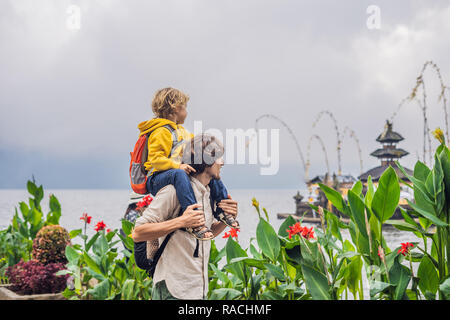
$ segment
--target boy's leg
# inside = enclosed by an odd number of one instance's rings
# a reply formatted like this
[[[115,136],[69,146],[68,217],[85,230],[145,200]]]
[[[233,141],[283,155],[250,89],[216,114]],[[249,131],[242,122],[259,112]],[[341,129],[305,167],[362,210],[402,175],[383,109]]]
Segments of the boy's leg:
[[[211,196],[211,198],[217,205],[221,200],[228,199],[228,192],[222,181],[220,179],[216,180],[217,179],[212,179],[209,184]],[[239,223],[232,217],[229,215],[225,215],[227,216],[225,219],[228,225],[234,226],[235,227],[239,227]],[[216,219],[220,221],[224,221],[220,217],[222,213],[224,213],[223,209],[217,206],[215,211],[213,207],[213,213]]]
[[[176,190],[177,197],[180,203],[181,209],[182,214],[188,206],[197,203],[191,184],[190,180],[186,172],[180,169],[170,169],[168,170],[154,173],[150,178],[147,183],[147,190],[155,196],[159,190],[166,186],[170,184],[174,186]]]
[[[180,169],[171,169],[157,173],[148,180],[147,186],[147,190],[154,195],[162,188],[170,184],[175,187],[178,200],[180,204],[180,210],[179,214],[182,215],[188,206],[197,203],[192,187],[191,182],[186,172]],[[193,234],[199,239],[208,239],[213,237],[212,232],[205,225],[199,227],[193,228]]]
[[[220,201],[228,198],[228,192],[222,181],[219,179],[211,179],[209,186],[211,195],[211,199],[217,203],[221,202]],[[216,211],[219,213],[224,211],[220,208],[218,206]]]

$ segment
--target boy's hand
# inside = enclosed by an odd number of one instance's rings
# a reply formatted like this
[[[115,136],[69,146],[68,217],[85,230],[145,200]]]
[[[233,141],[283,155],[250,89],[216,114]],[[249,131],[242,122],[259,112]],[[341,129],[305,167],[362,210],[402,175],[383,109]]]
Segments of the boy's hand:
[[[189,174],[192,172],[196,172],[196,170],[192,167],[190,165],[186,164],[182,163],[184,164],[180,164],[180,169],[185,171],[188,175]]]

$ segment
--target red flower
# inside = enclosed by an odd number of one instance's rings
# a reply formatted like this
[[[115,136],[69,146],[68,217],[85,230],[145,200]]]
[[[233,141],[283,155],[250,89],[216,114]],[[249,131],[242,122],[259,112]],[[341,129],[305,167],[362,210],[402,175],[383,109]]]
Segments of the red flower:
[[[94,228],[95,231],[97,232],[105,229],[106,226],[103,221],[99,221],[101,222],[98,222]]]
[[[293,225],[295,226],[291,226],[287,227],[290,228],[286,230],[289,234],[289,239],[291,239],[293,235],[301,233],[303,228],[300,224],[300,221]]]
[[[301,226],[300,222],[298,222],[293,226],[289,226],[287,230],[285,231],[287,231],[289,235],[289,239],[292,239],[292,236],[296,234],[298,234],[302,236],[306,239],[315,239],[314,236],[314,232],[313,227],[309,227],[311,228]]]
[[[142,200],[137,203],[137,207],[139,208],[146,207],[151,203],[153,199],[150,194],[148,195],[146,195]]]
[[[314,239],[314,232],[313,227],[310,227],[308,230],[308,227],[303,227],[303,231],[302,229],[301,234],[305,239]]]
[[[414,247],[414,245],[408,242],[404,243],[401,243],[401,247],[402,246],[398,251],[398,253],[400,253],[405,256],[409,253],[409,247]]]
[[[224,236],[221,238],[225,238],[232,237],[237,238],[238,236],[237,232],[240,232],[240,230],[236,228],[230,228],[230,232],[229,233],[225,232]]]
[[[85,221],[85,223],[90,224],[92,217],[87,215],[87,213],[83,213],[82,217],[79,219]]]
[[[112,231],[109,227],[106,231],[108,233]]]
[[[231,228],[230,231],[230,236],[233,237],[237,238],[238,236],[237,232],[240,232],[240,230],[236,228]]]

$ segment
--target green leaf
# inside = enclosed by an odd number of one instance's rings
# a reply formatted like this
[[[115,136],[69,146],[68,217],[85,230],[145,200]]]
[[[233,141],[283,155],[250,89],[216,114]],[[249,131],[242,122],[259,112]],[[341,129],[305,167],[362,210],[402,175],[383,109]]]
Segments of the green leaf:
[[[228,265],[229,265],[240,262],[245,262],[248,266],[257,268],[263,270],[265,270],[266,269],[265,264],[265,260],[261,260],[253,258],[247,257],[240,257],[238,258],[234,258],[229,261]]]
[[[102,272],[100,268],[94,260],[85,252],[83,254],[83,259],[86,263],[89,268],[90,268],[95,272],[99,274],[102,274]]]
[[[260,219],[256,230],[256,234],[257,242],[259,247],[266,256],[273,261],[277,260],[280,250],[280,243],[277,235],[272,226],[268,222],[261,218]]]
[[[363,188],[362,182],[359,180],[356,182],[355,183],[351,189],[351,191],[353,191],[356,195],[360,196],[362,192]]]
[[[371,208],[372,206],[372,202],[374,194],[374,188],[372,180],[372,178],[369,174],[367,181],[367,191],[364,200],[366,207]]]
[[[134,224],[129,221],[125,219],[121,219],[122,229],[126,236],[130,235],[134,226]]]
[[[134,298],[134,292],[135,280],[133,279],[126,279],[122,286],[122,297],[121,295],[122,300],[133,300]]]
[[[423,182],[425,182],[427,178],[431,171],[424,163],[418,160],[415,165],[413,174],[414,176],[414,177]]]
[[[78,264],[78,261],[80,257],[80,255],[72,246],[68,245],[65,249],[65,255],[69,263],[71,263],[75,265]]]
[[[391,286],[389,283],[387,283],[379,281],[374,281],[369,284],[370,288],[370,296],[373,297],[377,294],[385,290],[386,289]]]
[[[448,224],[437,218],[434,212],[429,212],[424,210],[417,205],[406,199],[407,202],[417,213],[433,222],[436,225],[442,227],[446,227],[447,225]]]
[[[94,287],[94,288],[87,290],[85,294],[91,294],[95,300],[105,300],[108,298],[110,285],[108,279],[105,279]]]
[[[278,235],[284,237],[288,237],[288,232],[286,231],[288,228],[288,227],[293,225],[297,222],[292,216],[288,216],[283,222],[280,227],[278,233]]]
[[[450,299],[450,278],[447,278],[439,287],[440,291],[444,294],[447,299]]]
[[[417,224],[415,220],[410,215],[406,210],[401,207],[400,206],[400,211],[405,221],[406,222],[414,226],[419,230],[421,230],[421,228],[419,224]]]
[[[417,272],[417,276],[419,277],[419,281],[418,285],[423,294],[428,291],[434,294],[437,292],[439,285],[439,276],[436,269],[433,264],[431,260],[425,255],[422,259]]]
[[[268,269],[269,273],[277,279],[281,281],[286,281],[286,276],[283,271],[279,266],[268,263],[265,263],[264,266]]]
[[[86,245],[86,252],[90,251],[89,250],[96,241],[101,234],[100,232],[96,232],[96,234],[90,239]]]
[[[291,248],[285,248],[285,251],[288,258],[293,261],[299,264],[302,262],[302,258],[299,245],[298,245]]]
[[[25,221],[29,220],[28,219],[29,209],[28,205],[24,202],[20,202],[19,204],[20,210]]]
[[[374,195],[372,202],[372,210],[380,222],[382,223],[392,217],[398,205],[400,197],[400,188],[397,176],[394,169],[390,166],[384,172],[380,178],[379,182],[378,187]]]
[[[211,294],[210,299],[213,300],[232,300],[242,295],[242,292],[235,289],[229,288],[220,288],[218,289],[214,289]]]
[[[449,149],[445,146],[440,153],[439,156],[441,163],[444,179],[445,188],[446,198],[449,203],[450,199],[450,153]]]
[[[227,263],[229,264],[232,259],[235,258],[243,257],[247,257],[246,253],[240,246],[237,242],[231,239],[231,237],[227,239],[226,248],[226,255]],[[237,262],[239,263],[234,263],[230,265],[229,266],[230,271],[235,275],[242,281],[245,282],[247,276],[246,274],[247,270],[246,270],[244,262]]]
[[[276,292],[271,290],[267,290],[269,291],[264,291],[262,295],[261,295],[263,300],[283,300],[283,296]]]
[[[351,262],[348,265],[346,269],[345,276],[347,283],[348,287],[355,297],[359,289],[359,284],[362,277],[362,268],[363,262],[359,255],[358,257],[353,258]]]
[[[352,218],[353,218],[360,232],[364,237],[368,238],[367,229],[365,221],[365,207],[364,203],[358,195],[351,190],[349,190],[347,195],[352,214]]]
[[[51,211],[48,213],[46,221],[47,225],[58,225],[61,215],[61,207],[59,202],[57,198],[52,194],[49,201],[49,206]]]
[[[213,264],[210,263],[209,265],[213,271],[215,276],[217,276],[218,279],[222,281],[222,283],[226,286],[230,281],[226,274],[220,270]]]
[[[320,183],[318,184],[320,188],[325,194],[327,198],[333,205],[335,207],[342,213],[348,216],[351,216],[350,209],[346,204],[341,194],[337,191],[323,184]]]
[[[72,239],[76,237],[81,234],[82,234],[82,229],[73,229],[75,230],[71,230],[69,233],[70,238]]]
[[[332,300],[329,292],[329,287],[328,282],[326,276],[322,273],[304,264],[301,264],[302,271],[304,278],[306,287],[314,300]]]
[[[30,194],[34,196],[35,195],[37,191],[37,187],[35,183],[29,180],[28,182],[27,180],[27,189]]]
[[[327,224],[327,229],[331,232],[333,236],[340,240],[342,242],[343,240],[342,235],[340,231],[340,227],[339,220],[337,216],[331,212],[325,209],[324,210],[325,219]]]
[[[94,253],[98,255],[98,256],[102,256],[106,254],[108,251],[109,247],[108,242],[104,233],[105,232],[100,232],[100,236],[98,238],[94,243],[92,248]]]
[[[415,226],[411,224],[401,220],[388,220],[384,222],[386,223],[384,224],[388,224],[393,226],[400,230],[404,231],[419,232],[421,231]]]
[[[394,294],[394,300],[399,300],[403,299],[404,295],[405,295],[406,289],[411,278],[411,274],[410,270],[399,262],[399,256],[396,256],[394,262],[393,266],[390,268],[389,273],[391,283],[396,286]]]

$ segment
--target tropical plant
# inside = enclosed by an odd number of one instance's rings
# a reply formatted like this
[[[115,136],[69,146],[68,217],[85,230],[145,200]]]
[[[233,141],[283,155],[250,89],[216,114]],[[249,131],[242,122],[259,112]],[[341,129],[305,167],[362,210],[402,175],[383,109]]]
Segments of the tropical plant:
[[[20,260],[27,261],[32,258],[32,252],[33,240],[40,229],[44,226],[58,224],[61,214],[61,208],[58,200],[54,195],[50,195],[49,200],[49,206],[50,210],[45,217],[40,204],[44,194],[42,185],[38,187],[34,181],[27,181],[27,189],[31,196],[28,198],[28,203],[24,202],[19,202],[20,216],[17,207],[11,223],[6,229],[0,231],[0,255],[1,259],[0,266],[0,277],[6,278],[5,272],[7,267],[17,264]]]
[[[152,281],[147,276],[144,270],[139,269],[135,263],[133,250],[134,248],[132,239],[129,237],[133,226],[129,221],[122,220],[122,228],[126,236],[124,237],[117,234],[117,230],[112,230],[106,229],[106,225],[102,221],[95,226],[96,233],[90,238],[86,235],[86,226],[90,220],[87,216],[83,216],[85,223],[84,234],[82,229],[74,230],[70,233],[73,238],[79,236],[83,239],[84,247],[78,244],[67,246],[65,254],[67,258],[68,262],[66,266],[66,270],[61,271],[57,274],[69,274],[73,280],[73,288],[67,288],[63,293],[66,298],[71,299],[89,299],[102,300],[121,299],[126,300],[149,299],[152,285]],[[122,250],[123,257],[119,258],[116,246],[122,240],[129,250]],[[118,235],[120,239],[115,238]]]

